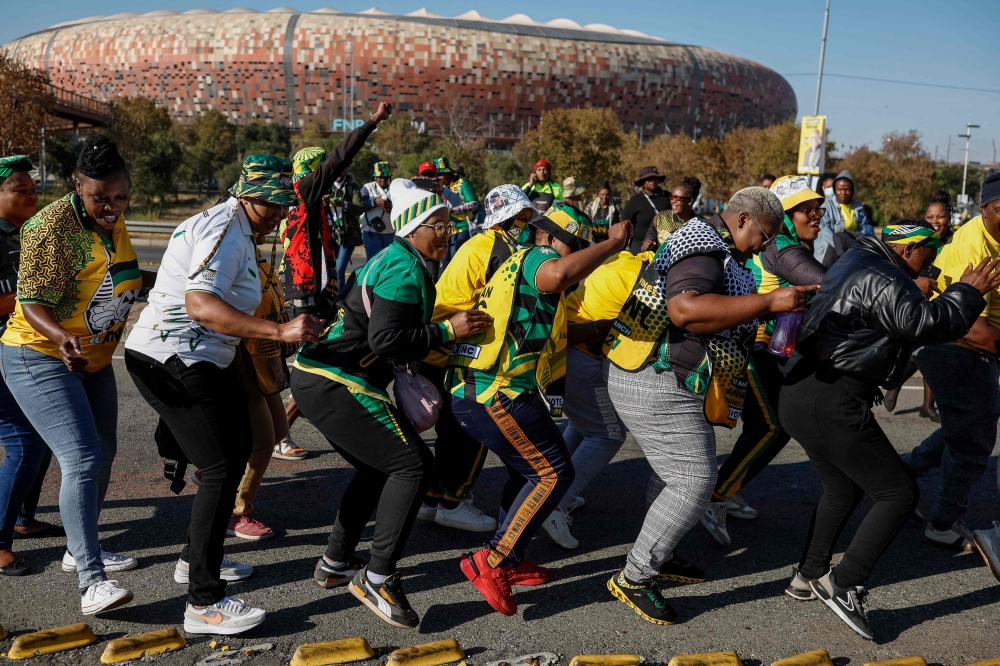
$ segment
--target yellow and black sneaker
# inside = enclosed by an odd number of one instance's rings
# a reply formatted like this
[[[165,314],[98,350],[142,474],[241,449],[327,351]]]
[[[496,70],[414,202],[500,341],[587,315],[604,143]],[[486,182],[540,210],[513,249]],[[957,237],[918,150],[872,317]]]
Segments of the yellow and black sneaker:
[[[676,613],[662,596],[659,590],[651,582],[645,585],[632,583],[626,580],[623,570],[611,578],[607,583],[607,587],[614,597],[633,608],[637,614],[648,622],[659,625],[672,625],[676,619]]]
[[[673,582],[689,584],[705,582],[706,577],[704,571],[686,561],[675,553],[671,561],[667,562],[661,567],[658,579],[660,581]]]
[[[382,620],[391,625],[402,628],[414,628],[418,626],[420,619],[416,612],[410,606],[403,592],[401,584],[401,576],[398,571],[385,579],[381,584],[374,584],[368,580],[368,567],[366,566],[355,575],[348,586],[349,592],[365,605]]]

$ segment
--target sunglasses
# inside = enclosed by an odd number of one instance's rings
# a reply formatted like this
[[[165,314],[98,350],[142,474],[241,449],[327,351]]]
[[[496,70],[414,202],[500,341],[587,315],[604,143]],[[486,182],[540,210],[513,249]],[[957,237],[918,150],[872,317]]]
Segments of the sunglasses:
[[[426,227],[434,229],[437,237],[442,238],[454,234],[456,228],[454,222],[449,221],[447,222],[438,222],[432,225],[428,224],[421,224],[420,227]]]
[[[670,200],[673,201],[679,201],[693,200],[693,197],[687,196],[670,195]]]
[[[761,233],[765,239],[761,245],[759,250],[763,251],[766,247],[770,245],[776,240],[776,236],[768,236],[756,221],[752,215],[745,211],[740,211],[748,216]]]

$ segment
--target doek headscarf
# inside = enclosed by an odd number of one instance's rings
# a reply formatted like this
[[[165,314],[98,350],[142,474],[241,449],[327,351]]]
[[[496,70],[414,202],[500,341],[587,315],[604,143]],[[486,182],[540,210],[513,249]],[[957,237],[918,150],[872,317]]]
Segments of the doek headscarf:
[[[33,164],[28,156],[22,155],[17,155],[0,158],[0,179],[5,179],[10,176],[15,168],[29,170],[33,169]]]
[[[299,201],[292,184],[293,166],[289,161],[269,154],[257,154],[246,157],[240,178],[230,191],[233,196],[255,198],[279,206],[295,206]]]
[[[301,149],[293,156],[293,182],[296,182],[318,168],[327,157],[327,153],[323,148],[316,146]]]
[[[940,234],[927,227],[916,225],[889,225],[883,228],[882,241],[888,244],[898,244],[902,245],[917,244],[932,248],[940,248],[943,244]]]

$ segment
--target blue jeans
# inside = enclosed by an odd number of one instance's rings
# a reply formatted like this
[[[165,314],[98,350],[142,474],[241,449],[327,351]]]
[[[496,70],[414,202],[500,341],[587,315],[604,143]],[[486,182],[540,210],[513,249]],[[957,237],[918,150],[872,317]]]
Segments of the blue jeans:
[[[934,467],[941,467],[941,483],[929,516],[931,522],[949,526],[962,519],[967,510],[971,489],[988,467],[988,461],[995,445],[1000,414],[1000,361],[953,344],[944,344],[923,347],[915,362],[934,395],[941,418],[941,427],[903,458],[908,467],[918,476],[926,474]]]
[[[342,292],[346,282],[345,276],[347,268],[350,262],[355,246],[347,246],[341,245],[338,250],[336,264],[338,291]]]
[[[26,347],[0,344],[0,373],[27,418],[58,460],[62,474],[59,503],[62,522],[67,535],[67,548],[76,561],[80,589],[105,579],[98,533],[98,518],[106,494],[117,449],[118,400],[116,379],[111,364],[94,373],[69,371],[60,359],[43,354]]]
[[[444,259],[440,263],[440,271],[443,272],[460,247],[470,238],[470,234],[468,230],[457,231],[450,236],[449,243]]]
[[[32,519],[38,502],[43,480],[51,459],[51,452],[25,416],[5,383],[0,380],[0,444],[5,449],[6,457],[0,467],[0,550],[11,550],[14,527]]]
[[[363,231],[363,243],[366,254],[366,260],[370,261],[378,252],[392,244],[396,234],[384,233],[376,233],[368,231]],[[338,256],[338,268],[340,263]]]

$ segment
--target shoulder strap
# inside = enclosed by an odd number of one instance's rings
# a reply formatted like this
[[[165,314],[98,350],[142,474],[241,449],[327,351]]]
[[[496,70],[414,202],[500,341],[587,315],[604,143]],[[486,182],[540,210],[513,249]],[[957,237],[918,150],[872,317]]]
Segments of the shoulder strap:
[[[654,211],[654,214],[658,215],[661,212],[649,196],[644,190],[643,193],[645,197]]]

